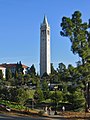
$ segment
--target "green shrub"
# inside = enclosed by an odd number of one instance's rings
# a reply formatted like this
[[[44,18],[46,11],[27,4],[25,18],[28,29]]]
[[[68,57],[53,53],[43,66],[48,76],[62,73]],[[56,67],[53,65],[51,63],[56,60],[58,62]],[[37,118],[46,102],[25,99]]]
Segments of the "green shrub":
[[[40,111],[39,110],[38,115],[42,116],[44,113],[44,111]]]

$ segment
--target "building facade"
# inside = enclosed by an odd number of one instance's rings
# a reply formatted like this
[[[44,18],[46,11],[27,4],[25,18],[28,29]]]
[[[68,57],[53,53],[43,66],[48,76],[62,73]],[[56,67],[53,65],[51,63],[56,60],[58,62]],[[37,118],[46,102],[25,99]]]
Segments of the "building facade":
[[[50,27],[48,23],[47,19],[44,15],[44,19],[43,22],[40,27],[40,76],[43,77],[41,76],[45,73],[50,74],[51,73],[50,60]]]
[[[2,70],[4,79],[6,74],[6,69],[9,68],[10,69],[12,74],[15,74],[17,68],[17,64],[11,64],[3,63],[5,64],[0,64],[0,70]],[[27,74],[28,66],[27,66],[23,64],[22,63],[23,73],[23,74]]]
[[[6,68],[2,66],[0,66],[0,70],[2,71],[3,77],[4,79],[6,75]]]

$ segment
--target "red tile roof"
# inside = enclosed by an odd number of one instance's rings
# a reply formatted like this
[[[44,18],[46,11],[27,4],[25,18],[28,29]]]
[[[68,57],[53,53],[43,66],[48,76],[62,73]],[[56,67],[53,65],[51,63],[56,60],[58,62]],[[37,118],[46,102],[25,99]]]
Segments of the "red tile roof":
[[[0,66],[0,67],[1,68],[6,68],[1,65]]]
[[[12,67],[16,68],[17,64],[8,64],[4,63],[6,64],[1,64],[0,66],[7,68],[12,68]],[[29,67],[23,64],[22,65],[23,68],[27,68]]]
[[[23,68],[27,68],[29,67],[23,64],[22,65]]]

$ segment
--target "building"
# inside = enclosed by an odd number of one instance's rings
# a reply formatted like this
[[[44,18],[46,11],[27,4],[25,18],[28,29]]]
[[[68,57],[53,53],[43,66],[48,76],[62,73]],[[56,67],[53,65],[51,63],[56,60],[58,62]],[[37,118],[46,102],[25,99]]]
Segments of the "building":
[[[5,78],[6,72],[6,68],[2,66],[0,66],[0,67],[1,72],[2,70],[3,78]]]
[[[17,68],[17,64],[11,64],[3,63],[5,64],[0,64],[0,66],[6,69],[9,68],[11,70],[12,74],[15,74],[15,72]],[[28,66],[22,64],[23,72],[23,74],[26,74],[28,69]]]
[[[40,27],[40,76],[43,77],[41,76],[45,73],[50,74],[51,73],[50,60],[50,27],[48,23],[47,19],[44,15],[44,19],[43,22]]]

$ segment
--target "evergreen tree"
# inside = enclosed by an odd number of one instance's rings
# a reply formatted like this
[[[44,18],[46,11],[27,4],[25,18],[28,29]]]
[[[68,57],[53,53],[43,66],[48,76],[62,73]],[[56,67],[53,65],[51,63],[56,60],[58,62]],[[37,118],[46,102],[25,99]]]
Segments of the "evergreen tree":
[[[90,26],[90,24],[86,23],[88,22],[82,22],[82,17],[81,19],[82,13],[81,15],[80,11],[76,11],[72,14],[72,18],[67,17],[63,17],[62,19],[61,28],[62,26],[62,31],[60,32],[61,36],[64,36],[69,38],[72,44],[71,45],[71,49],[74,54],[78,54],[79,56],[82,60],[82,70],[83,72],[84,70],[84,75],[82,71],[82,76],[81,77],[83,81],[84,79],[85,87],[88,83],[88,87],[87,85],[86,89],[90,89],[90,66],[89,68],[90,64],[89,66],[90,62],[90,31],[89,33],[88,29]],[[88,109],[90,108],[90,94],[88,91],[86,99],[87,104],[85,105],[89,107],[85,108]]]
[[[59,63],[58,66],[57,70],[59,73],[63,73],[66,69],[66,67],[63,63]]]
[[[10,80],[12,77],[12,73],[9,67],[8,69],[7,67],[6,72],[6,80]]]
[[[36,71],[34,65],[35,64],[33,64],[30,69],[30,73],[34,75],[36,75]]]
[[[68,17],[63,17],[62,19],[61,28],[62,26],[62,31],[60,32],[62,36],[69,37],[70,40],[72,44],[71,49],[74,54],[78,54],[80,58],[81,57],[82,59],[82,63],[84,64],[87,59],[88,56],[90,56],[90,46],[89,48],[90,43],[88,41],[88,30],[86,30],[90,27],[89,26],[85,21],[83,24],[81,16],[83,15],[78,11],[75,11],[73,15],[72,13],[72,17],[71,19]]]
[[[15,73],[15,77],[17,80],[18,76],[18,73],[16,69]]]
[[[54,68],[53,63],[51,63],[51,74],[56,74],[56,70]]]
[[[1,69],[0,72],[0,79],[3,79],[3,74]]]
[[[45,78],[42,83],[42,88],[43,94],[45,99],[48,99],[50,94],[48,84]]]
[[[17,61],[16,70],[19,75],[20,73],[23,74],[23,69],[21,61],[18,63]]]
[[[25,102],[29,97],[29,92],[25,90],[22,88],[18,88],[16,92],[17,92],[15,98],[19,104],[24,104]]]
[[[28,71],[28,72],[32,77],[36,76],[36,70],[34,64],[33,64]]]
[[[40,82],[38,80],[36,88],[34,95],[34,101],[35,99],[36,103],[39,103],[43,101],[44,99],[43,91],[42,90],[40,86]]]
[[[46,71],[42,76],[41,78],[46,78],[46,80],[49,76]]]
[[[58,102],[63,100],[63,95],[61,91],[57,91],[57,90],[51,94],[51,99],[54,103],[55,101],[57,106],[58,103],[60,103]]]
[[[82,93],[81,89],[77,88],[76,90],[72,91],[72,92],[69,96],[68,98],[70,103],[72,103],[74,111],[75,109],[79,109],[83,108],[84,110],[85,106],[85,102],[84,93]]]

